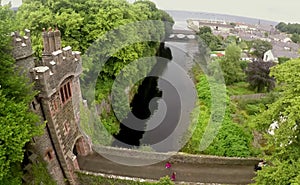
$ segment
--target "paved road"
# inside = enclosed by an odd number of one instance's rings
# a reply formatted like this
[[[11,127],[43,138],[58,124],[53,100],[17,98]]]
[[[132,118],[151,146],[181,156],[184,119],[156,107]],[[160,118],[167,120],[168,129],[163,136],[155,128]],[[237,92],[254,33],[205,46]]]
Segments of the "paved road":
[[[248,184],[252,182],[251,180],[254,176],[253,165],[233,165],[211,164],[178,163],[173,164],[171,169],[164,169],[165,161],[161,162],[151,165],[139,167],[137,166],[127,166],[115,163],[107,159],[96,153],[89,155],[84,157],[78,156],[78,162],[81,170],[100,173],[109,174],[132,177],[138,177],[148,179],[158,179],[164,176],[169,175],[175,170],[177,174],[176,177],[176,181],[211,183],[234,184]]]

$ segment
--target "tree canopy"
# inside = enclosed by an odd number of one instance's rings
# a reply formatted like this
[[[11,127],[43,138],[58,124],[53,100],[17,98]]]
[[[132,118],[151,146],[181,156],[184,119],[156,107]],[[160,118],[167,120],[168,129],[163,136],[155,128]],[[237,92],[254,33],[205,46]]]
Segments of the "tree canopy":
[[[265,167],[262,171],[260,171],[255,179],[257,184],[272,184],[276,185],[287,184],[300,184],[300,146],[299,148],[300,140],[300,117],[299,113],[300,105],[300,80],[299,75],[300,63],[300,59],[294,59],[273,67],[270,74],[275,78],[278,84],[278,92],[280,95],[275,102],[268,106],[267,110],[256,116],[254,122],[260,130],[266,133],[271,123],[277,122],[279,128],[274,131],[274,135],[265,134],[268,144],[265,150],[267,154],[270,165]]]
[[[253,54],[260,59],[263,59],[264,55],[264,53],[273,48],[272,44],[270,42],[258,39],[256,40],[254,40],[252,44],[252,48],[254,49]]]
[[[286,32],[292,34],[297,33],[295,34],[300,34],[300,24],[297,23],[293,24],[289,23],[287,24],[283,22],[281,22],[274,27],[281,31],[284,32]]]
[[[197,34],[204,42],[209,49],[213,51],[216,50],[221,50],[223,45],[222,40],[219,36],[215,36],[212,32],[211,28],[207,26],[204,26],[199,28],[199,32],[197,32]]]
[[[211,33],[212,35],[212,31],[211,28],[207,26],[202,26],[204,27],[200,27],[199,30],[198,34],[201,35],[205,33]]]
[[[275,79],[269,75],[270,71],[270,68],[276,64],[272,62],[266,62],[259,60],[260,61],[256,61],[249,63],[248,62],[248,66],[245,72],[246,72],[247,78],[246,78],[249,83],[251,88],[256,90],[259,93],[265,91],[270,92],[275,86]]]
[[[133,4],[128,3],[126,0],[105,0],[101,1],[89,0],[86,1],[78,0],[73,1],[69,0],[62,0],[58,1],[52,0],[25,0],[17,13],[17,17],[20,27],[30,29],[32,34],[34,49],[41,56],[42,43],[41,42],[41,32],[43,28],[56,27],[62,32],[62,45],[65,46],[70,45],[74,50],[78,50],[84,53],[90,45],[107,32],[119,26],[138,21],[147,20],[158,20],[174,22],[170,16],[165,12],[157,9],[154,3],[150,1],[137,1]]]
[[[227,85],[233,84],[233,83],[241,81],[244,79],[244,73],[242,70],[240,62],[241,52],[241,51],[240,47],[234,44],[230,44],[225,50],[225,57],[221,58],[220,61],[221,66],[226,84]]]
[[[25,144],[30,141],[32,137],[40,133],[41,130],[35,125],[39,121],[39,117],[29,110],[29,106],[34,96],[30,86],[24,76],[20,75],[16,75],[17,70],[15,66],[11,51],[11,40],[10,33],[16,28],[14,16],[15,18],[15,13],[6,6],[0,6],[0,107],[1,111],[0,116],[0,184],[21,184],[21,176],[20,165],[23,159]]]

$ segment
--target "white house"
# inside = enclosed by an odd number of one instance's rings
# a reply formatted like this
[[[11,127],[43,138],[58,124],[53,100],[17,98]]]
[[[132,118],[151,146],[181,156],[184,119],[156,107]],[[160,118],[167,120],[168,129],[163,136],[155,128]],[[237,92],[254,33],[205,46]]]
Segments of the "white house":
[[[285,43],[291,42],[293,41],[289,38],[284,38],[286,39],[283,39],[284,44]]]
[[[266,62],[274,62],[275,60],[275,58],[271,50],[268,50],[268,51],[264,53],[263,61]]]

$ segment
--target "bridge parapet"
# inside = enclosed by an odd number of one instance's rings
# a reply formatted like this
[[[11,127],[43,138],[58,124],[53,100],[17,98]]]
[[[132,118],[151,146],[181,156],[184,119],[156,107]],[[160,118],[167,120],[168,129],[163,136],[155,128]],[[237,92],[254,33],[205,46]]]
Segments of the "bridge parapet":
[[[205,155],[195,155],[178,152],[169,152],[165,153],[155,152],[150,152],[135,150],[127,149],[123,148],[109,147],[101,146],[103,147],[94,147],[96,151],[100,152],[103,155],[108,157],[110,156],[124,158],[124,159],[128,158],[135,159],[138,164],[139,161],[143,163],[150,160],[154,162],[153,163],[167,160],[171,162],[179,163],[202,164],[209,164],[232,165],[255,165],[261,160],[257,158],[251,158],[229,157],[225,157]]]

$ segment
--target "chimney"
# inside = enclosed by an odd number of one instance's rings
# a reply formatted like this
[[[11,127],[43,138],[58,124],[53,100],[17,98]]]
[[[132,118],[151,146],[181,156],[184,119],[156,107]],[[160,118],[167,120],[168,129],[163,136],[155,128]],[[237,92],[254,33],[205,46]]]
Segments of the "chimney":
[[[49,51],[51,54],[54,50],[55,52],[55,45],[54,36],[54,32],[53,32],[51,27],[50,26],[48,34],[49,40]]]
[[[44,49],[43,53],[46,54],[50,54],[49,41],[49,39],[47,31],[46,32],[45,28],[43,28],[43,34],[42,32],[43,41],[43,45]]]
[[[56,29],[54,32],[55,48],[55,51],[60,50],[61,50],[61,33],[56,27]]]

